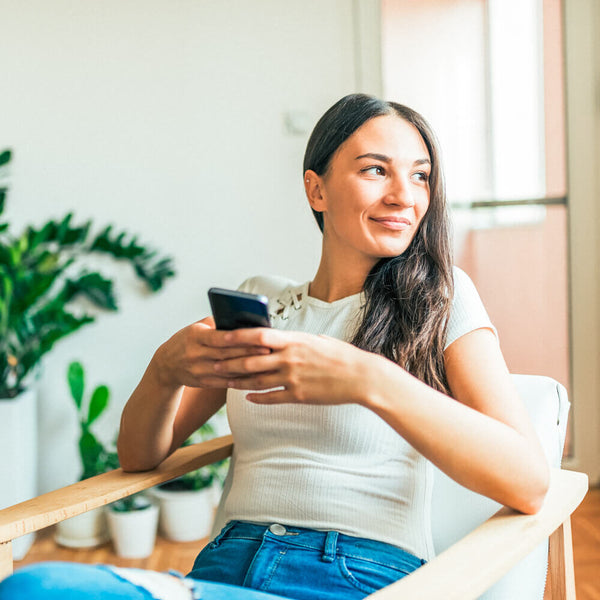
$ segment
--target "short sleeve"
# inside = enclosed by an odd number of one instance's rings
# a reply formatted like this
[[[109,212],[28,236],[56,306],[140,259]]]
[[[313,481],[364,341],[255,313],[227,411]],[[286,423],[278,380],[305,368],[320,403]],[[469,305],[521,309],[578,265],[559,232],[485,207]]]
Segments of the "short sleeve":
[[[454,295],[446,335],[445,349],[460,337],[476,329],[487,328],[493,331],[496,337],[498,337],[497,331],[490,319],[474,284],[467,274],[458,267],[454,267]]]
[[[256,293],[256,277],[252,277],[245,280],[237,287],[237,291],[248,293]]]
[[[237,289],[243,292],[266,295],[269,299],[276,299],[287,288],[291,286],[297,286],[298,283],[287,278],[272,276],[255,276],[247,279],[240,284]]]

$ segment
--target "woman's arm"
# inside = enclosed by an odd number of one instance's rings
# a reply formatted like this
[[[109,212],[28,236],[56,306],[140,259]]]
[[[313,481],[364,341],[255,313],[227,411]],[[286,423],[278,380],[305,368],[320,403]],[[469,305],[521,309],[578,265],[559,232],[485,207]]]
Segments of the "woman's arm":
[[[302,333],[257,329],[232,332],[225,338],[228,343],[260,345],[274,349],[271,355],[221,361],[215,364],[215,372],[232,378],[228,385],[239,389],[264,390],[281,386],[280,390],[247,395],[249,400],[264,404],[287,402],[317,404],[359,403],[378,414],[414,447],[443,471],[463,485],[523,512],[531,513],[540,508],[548,486],[549,468],[525,409],[514,388],[494,334],[488,329],[477,329],[459,338],[446,349],[445,358],[448,379],[454,398],[434,390],[392,362],[378,355],[366,352],[338,340]]]
[[[140,471],[154,468],[222,407],[226,398],[227,380],[215,374],[213,367],[217,360],[268,353],[267,349],[248,346],[224,346],[223,339],[225,332],[215,330],[212,319],[208,318],[184,328],[159,347],[142,378],[123,410],[117,445],[120,463],[125,471]]]
[[[466,487],[525,513],[534,513],[540,508],[549,484],[549,466],[525,408],[515,389],[494,334],[489,329],[478,329],[461,337],[448,347],[445,353],[446,374],[453,396],[458,402],[432,389],[413,377],[391,365],[386,381],[395,381],[407,391],[401,398],[393,398],[386,386],[375,385],[365,404],[382,417],[424,455],[451,477]]]
[[[125,471],[142,471],[154,468],[185,441],[189,436],[219,410],[225,402],[226,389],[203,389],[181,386],[177,387],[162,385],[156,373],[157,368],[151,362],[142,379],[125,406],[121,418],[121,423],[117,445],[120,464]]]

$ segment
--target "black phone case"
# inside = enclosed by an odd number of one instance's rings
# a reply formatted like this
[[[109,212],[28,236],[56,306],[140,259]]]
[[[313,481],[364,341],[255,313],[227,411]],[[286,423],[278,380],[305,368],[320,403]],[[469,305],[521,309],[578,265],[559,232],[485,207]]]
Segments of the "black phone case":
[[[210,288],[208,294],[211,308],[217,329],[228,330],[251,327],[271,327],[268,309],[268,300],[266,296],[218,288]]]

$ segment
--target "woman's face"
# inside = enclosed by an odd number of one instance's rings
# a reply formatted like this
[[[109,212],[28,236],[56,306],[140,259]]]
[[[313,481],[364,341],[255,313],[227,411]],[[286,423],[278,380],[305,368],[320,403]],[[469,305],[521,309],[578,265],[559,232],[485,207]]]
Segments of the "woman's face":
[[[338,252],[349,261],[360,260],[373,266],[380,258],[400,255],[406,250],[413,238],[429,206],[431,162],[428,150],[418,130],[410,123],[394,115],[371,118],[340,146],[334,155],[327,173],[320,177],[313,170],[305,173],[306,189],[312,208],[323,213],[325,246],[328,252]]]

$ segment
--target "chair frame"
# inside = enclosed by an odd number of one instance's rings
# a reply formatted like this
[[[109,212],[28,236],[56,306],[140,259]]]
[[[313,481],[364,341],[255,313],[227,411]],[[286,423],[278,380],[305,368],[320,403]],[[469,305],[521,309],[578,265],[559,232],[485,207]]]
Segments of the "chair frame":
[[[391,600],[403,598],[462,600],[475,600],[531,551],[550,536],[548,586],[551,599],[575,600],[575,591],[570,516],[583,499],[588,489],[587,474],[553,468],[549,492],[540,511],[534,515],[523,515],[505,507],[452,546],[410,575],[370,595],[372,600]],[[129,473],[117,469],[42,495],[0,511],[0,580],[13,572],[12,539],[45,528],[61,521],[173,479],[198,468],[229,457],[233,450],[233,437],[229,435],[197,444],[180,448],[153,470],[143,472]]]

